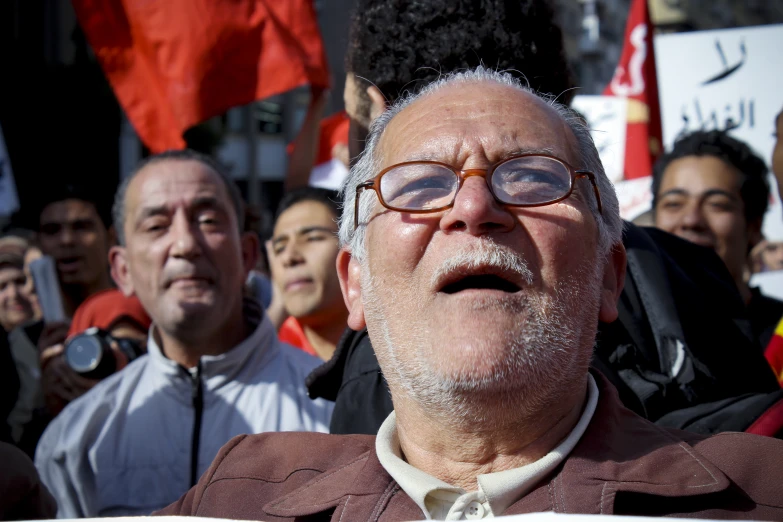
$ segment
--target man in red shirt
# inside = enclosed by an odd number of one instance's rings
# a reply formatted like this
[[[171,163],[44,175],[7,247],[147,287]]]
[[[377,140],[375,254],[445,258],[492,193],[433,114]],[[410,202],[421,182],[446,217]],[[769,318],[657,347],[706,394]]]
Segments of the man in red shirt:
[[[289,192],[281,201],[275,224],[273,236],[267,246],[270,262],[271,279],[289,317],[281,326],[279,332],[280,339],[324,360],[330,359],[345,328],[348,314],[341,293],[335,265],[339,248],[337,238],[338,196],[336,192],[312,187],[306,187]]]

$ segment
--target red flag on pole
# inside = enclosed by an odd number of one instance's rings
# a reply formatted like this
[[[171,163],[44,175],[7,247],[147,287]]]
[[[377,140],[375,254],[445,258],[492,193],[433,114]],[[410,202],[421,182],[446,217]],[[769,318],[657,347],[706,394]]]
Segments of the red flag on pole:
[[[630,179],[652,175],[652,166],[661,152],[662,134],[653,43],[653,30],[646,0],[633,0],[627,21],[622,56],[611,81],[604,91],[604,95],[626,97],[628,101],[624,177]]]
[[[329,84],[328,68],[312,0],[175,0],[153,1],[113,0],[72,0],[78,19],[118,99],[143,142],[154,152],[184,147],[183,132],[194,125],[236,106],[274,95],[307,83],[323,87]]]

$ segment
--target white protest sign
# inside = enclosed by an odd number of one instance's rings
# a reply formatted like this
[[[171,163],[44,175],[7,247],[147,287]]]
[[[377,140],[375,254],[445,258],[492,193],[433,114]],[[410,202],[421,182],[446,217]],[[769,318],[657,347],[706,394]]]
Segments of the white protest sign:
[[[679,135],[699,130],[727,130],[735,137],[747,143],[769,164],[774,145],[775,117],[783,107],[783,68],[780,63],[783,50],[783,24],[663,35],[654,39],[662,121],[664,148],[669,150]],[[764,234],[770,238],[783,238],[783,217],[776,187],[773,181],[772,190],[774,199],[764,223]]]
[[[614,184],[620,206],[620,214],[623,219],[631,221],[640,215],[652,208],[652,193],[651,189],[652,177],[648,176],[646,177],[616,182]]]
[[[0,126],[0,215],[9,216],[19,209],[19,203],[14,178],[3,135],[2,129]]]
[[[750,278],[749,286],[754,287],[758,287],[765,296],[774,298],[779,300],[783,300],[783,270],[775,270],[777,271],[763,272],[755,274]]]
[[[625,147],[627,100],[621,97],[592,95],[576,95],[571,103],[571,107],[583,115],[586,119],[605,171],[611,181],[616,182],[623,179],[625,155]]]

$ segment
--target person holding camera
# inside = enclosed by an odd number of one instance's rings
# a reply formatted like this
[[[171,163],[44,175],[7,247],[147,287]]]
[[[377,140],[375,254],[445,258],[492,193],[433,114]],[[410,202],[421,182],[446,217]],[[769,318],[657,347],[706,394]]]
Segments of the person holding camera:
[[[87,184],[58,183],[43,192],[38,223],[38,243],[46,263],[39,264],[40,273],[32,268],[44,259],[30,263],[36,294],[43,314],[43,322],[34,329],[29,328],[24,332],[32,343],[37,346],[39,355],[40,379],[44,405],[37,413],[36,428],[31,430],[29,446],[33,444],[42,430],[70,401],[86,392],[93,385],[71,369],[62,356],[63,344],[71,327],[69,320],[88,298],[113,287],[108,262],[108,250],[115,242],[115,234],[112,227],[110,209]]]
[[[134,360],[146,352],[147,335],[151,320],[136,296],[126,296],[116,288],[100,292],[89,298],[77,309],[70,327],[66,341],[62,347],[63,358],[69,368],[92,387],[100,380],[122,369]]]
[[[309,399],[304,381],[320,360],[279,341],[274,327],[256,300],[244,298],[244,284],[259,255],[258,236],[243,231],[243,203],[238,190],[222,167],[208,157],[191,151],[172,151],[147,158],[121,185],[115,198],[114,219],[120,245],[110,250],[112,276],[125,296],[136,296],[153,321],[147,340],[147,352],[70,404],[50,424],[39,442],[35,462],[43,481],[57,500],[59,518],[74,518],[148,514],[175,501],[195,483],[224,444],[238,434],[278,431],[328,431],[333,403]],[[117,362],[122,342],[113,352],[107,334],[92,330],[70,340],[64,358],[88,373],[100,369],[104,357]]]

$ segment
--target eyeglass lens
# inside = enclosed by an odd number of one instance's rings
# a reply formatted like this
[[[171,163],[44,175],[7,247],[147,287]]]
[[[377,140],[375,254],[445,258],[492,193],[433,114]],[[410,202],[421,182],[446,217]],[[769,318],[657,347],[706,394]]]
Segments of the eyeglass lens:
[[[536,205],[557,200],[567,195],[571,187],[571,175],[569,169],[562,163],[554,159],[540,156],[527,156],[507,161],[497,166],[490,181],[492,191],[501,202],[513,205]],[[422,163],[398,166],[384,174],[380,181],[380,192],[387,205],[400,210],[427,210],[445,208],[451,204],[459,187],[459,176],[450,169],[442,165]]]

